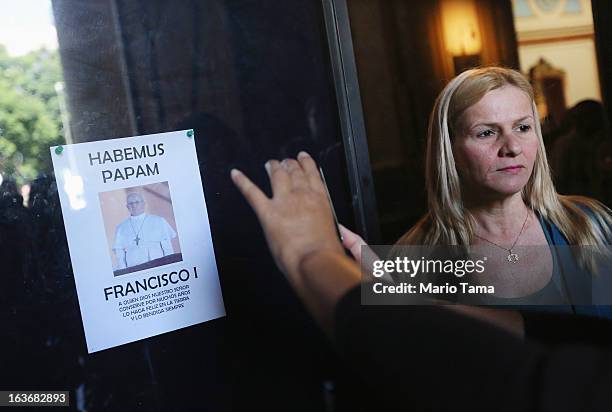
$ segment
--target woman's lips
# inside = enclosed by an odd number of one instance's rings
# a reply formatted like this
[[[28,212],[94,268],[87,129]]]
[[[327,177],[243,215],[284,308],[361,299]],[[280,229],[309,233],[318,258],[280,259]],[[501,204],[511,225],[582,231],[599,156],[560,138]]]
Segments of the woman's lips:
[[[514,166],[510,166],[503,168],[497,170],[499,171],[511,173],[517,173],[521,171],[524,167],[525,166],[519,165],[512,165]]]

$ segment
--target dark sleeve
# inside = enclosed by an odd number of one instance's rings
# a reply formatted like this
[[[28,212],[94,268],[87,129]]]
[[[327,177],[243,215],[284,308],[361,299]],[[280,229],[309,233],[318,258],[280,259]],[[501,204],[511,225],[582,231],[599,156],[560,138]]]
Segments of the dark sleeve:
[[[525,342],[497,328],[440,307],[426,306],[361,306],[360,301],[360,288],[349,291],[337,305],[335,317],[335,340],[339,350],[354,370],[368,385],[372,396],[380,406],[379,410],[439,411],[456,410],[485,411],[608,411],[612,410],[612,360],[609,353],[586,346],[574,345],[560,346],[550,349],[538,344]]]
[[[612,348],[612,321],[608,319],[602,319],[593,317],[574,315],[564,315],[552,313],[538,312],[520,311],[524,319],[526,337],[548,345],[565,344],[582,344],[587,345],[600,346],[606,349]]]

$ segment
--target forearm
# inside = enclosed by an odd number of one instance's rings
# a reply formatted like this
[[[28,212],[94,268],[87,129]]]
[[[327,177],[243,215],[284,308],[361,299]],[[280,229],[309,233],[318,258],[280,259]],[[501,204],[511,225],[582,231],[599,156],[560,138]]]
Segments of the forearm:
[[[304,302],[311,315],[316,319],[324,330],[329,333],[333,326],[333,315],[337,302],[353,287],[361,282],[361,271],[353,260],[335,251],[318,251],[305,256],[300,263],[299,272],[293,276],[296,292]],[[524,325],[523,318],[519,312],[498,309],[460,305],[445,305],[446,308],[460,314],[483,321],[512,333],[521,338],[524,338]]]
[[[325,331],[331,335],[336,304],[346,293],[361,281],[361,274],[358,266],[353,260],[339,252],[323,250],[311,253],[305,256],[300,262],[298,272],[292,276],[294,289],[300,297],[311,314]]]
[[[468,316],[481,321],[486,322],[497,327],[505,330],[521,338],[525,338],[525,328],[523,316],[517,311],[474,306],[458,305],[448,305],[447,308],[457,313]]]

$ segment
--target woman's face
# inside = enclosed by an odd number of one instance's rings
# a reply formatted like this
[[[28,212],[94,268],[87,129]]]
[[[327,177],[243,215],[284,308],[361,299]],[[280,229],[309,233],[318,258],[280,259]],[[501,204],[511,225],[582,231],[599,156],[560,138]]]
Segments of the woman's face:
[[[515,86],[508,85],[501,88],[493,90],[485,94],[482,99],[465,111],[458,120],[457,130],[453,145],[453,151],[459,174],[468,193],[490,197],[507,197],[521,191],[530,177],[539,146],[530,96]]]

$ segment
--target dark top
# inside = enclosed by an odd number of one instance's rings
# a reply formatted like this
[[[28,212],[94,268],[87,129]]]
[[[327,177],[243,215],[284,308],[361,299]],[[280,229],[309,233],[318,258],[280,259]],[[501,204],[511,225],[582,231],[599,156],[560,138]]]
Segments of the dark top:
[[[480,298],[482,304],[490,306],[495,306],[504,309],[527,310],[551,312],[564,313],[574,313],[574,309],[570,302],[563,287],[564,284],[562,272],[558,256],[549,232],[549,227],[547,222],[538,214],[539,221],[545,234],[548,243],[551,247],[552,267],[551,278],[543,288],[535,292],[525,296],[514,298],[505,298],[485,295]]]
[[[596,276],[579,267],[572,251],[572,247],[556,225],[537,213],[538,218],[551,252],[553,266],[550,281],[541,289],[529,295],[517,298],[503,298],[492,296],[482,296],[479,303],[506,309],[538,311],[562,313],[571,313],[606,318],[612,318],[612,307],[607,304],[610,300],[609,296],[612,291],[612,287],[609,280],[610,274],[606,273],[609,268],[603,268],[601,276]],[[604,297],[600,299],[593,295],[593,291],[598,291]],[[592,216],[592,211],[585,209]]]
[[[541,324],[558,324],[557,332],[540,337],[540,341],[530,340],[525,342],[498,328],[455,313],[443,308],[430,306],[361,306],[360,291],[357,286],[339,302],[336,309],[334,335],[338,348],[355,371],[366,383],[368,391],[355,396],[365,396],[374,410],[444,411],[453,410],[487,411],[612,411],[612,321],[546,313],[525,313],[526,330],[541,330]]]
[[[553,258],[553,272],[552,281],[554,285],[570,303],[571,311],[577,314],[612,319],[612,305],[610,305],[610,297],[612,293],[612,280],[610,276],[610,260],[606,258],[606,262],[601,268],[601,277],[587,272],[579,266],[572,251],[573,247],[555,224],[538,214],[539,220],[551,250]],[[583,206],[579,206],[596,222],[594,212]],[[600,227],[606,235],[609,243],[612,242],[610,238],[611,228]],[[551,307],[552,311],[567,311],[568,306],[563,307]]]

